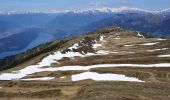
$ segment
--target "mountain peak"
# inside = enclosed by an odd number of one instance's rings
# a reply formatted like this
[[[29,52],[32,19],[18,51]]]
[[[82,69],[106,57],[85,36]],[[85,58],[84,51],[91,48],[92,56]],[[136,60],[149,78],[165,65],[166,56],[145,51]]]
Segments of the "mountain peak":
[[[159,12],[157,11],[151,11],[137,8],[133,8],[125,7],[115,8],[107,7],[103,7],[101,8],[94,8],[83,10],[67,10],[63,12],[66,12],[81,13],[86,13],[84,12],[89,13],[89,12],[96,13],[100,13],[98,12],[105,13],[112,13],[127,12],[135,12],[133,11],[138,12],[151,12],[149,13],[154,12]],[[62,12],[64,11],[60,11]]]
[[[147,12],[152,13],[165,12],[170,11],[170,9],[166,9],[161,11],[153,11],[137,8],[122,7],[116,8],[106,7],[103,7],[99,8],[93,8],[82,10],[63,10],[59,11],[61,10],[57,10],[41,11],[36,10],[26,11],[19,11],[15,10],[9,11],[0,11],[0,14],[4,14],[8,15],[15,14],[23,14],[38,13],[44,13],[48,14],[53,13],[53,14],[62,13],[85,13],[83,14],[90,13],[117,13],[122,12],[126,13],[131,12]]]

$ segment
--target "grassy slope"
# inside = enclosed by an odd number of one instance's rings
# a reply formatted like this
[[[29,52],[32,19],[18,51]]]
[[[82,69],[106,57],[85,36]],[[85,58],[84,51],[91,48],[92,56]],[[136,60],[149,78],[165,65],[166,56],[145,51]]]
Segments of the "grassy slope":
[[[55,77],[55,80],[45,81],[21,81],[17,80],[13,81],[0,81],[0,87],[3,87],[0,90],[0,99],[15,100],[28,100],[26,99],[33,100],[169,100],[170,98],[170,68],[154,68],[124,67],[120,67],[122,68],[116,67],[118,68],[95,68],[88,71],[103,73],[110,73],[123,74],[131,77],[135,77],[146,81],[145,83],[127,82],[119,82],[107,81],[109,82],[87,80],[76,82],[71,82],[71,75],[83,72],[84,71],[64,71],[50,72],[46,72],[34,73],[26,78],[35,77]],[[93,38],[97,36],[96,34],[101,34],[105,33],[106,38],[105,39],[106,42],[102,43],[103,47],[97,49],[103,50],[118,51],[134,52],[136,53],[129,54],[125,53],[111,54],[103,56],[94,56],[86,57],[82,58],[78,57],[76,59],[72,59],[64,58],[60,60],[60,64],[53,63],[52,66],[57,67],[64,65],[88,65],[106,63],[138,63],[136,64],[157,63],[170,62],[170,58],[158,58],[157,55],[162,54],[170,54],[170,49],[166,50],[153,52],[148,52],[146,51],[158,48],[170,48],[169,40],[162,41],[158,44],[153,46],[142,46],[136,45],[132,47],[124,47],[125,44],[139,44],[149,42],[158,42],[158,40],[154,38],[141,39],[135,35],[136,33],[132,31],[116,29],[112,29],[106,29],[101,31],[97,31],[87,35]],[[82,37],[75,38],[68,41],[61,45],[61,47],[41,54],[26,62],[21,64],[14,68],[3,71],[8,72],[16,70],[21,69],[29,65],[40,61],[44,56],[49,54],[53,52],[53,51],[66,49],[73,44],[83,39],[83,35]],[[120,33],[120,39],[114,39],[116,33]],[[66,78],[62,79],[59,78],[66,75]],[[79,49],[82,50],[89,50],[87,49]]]

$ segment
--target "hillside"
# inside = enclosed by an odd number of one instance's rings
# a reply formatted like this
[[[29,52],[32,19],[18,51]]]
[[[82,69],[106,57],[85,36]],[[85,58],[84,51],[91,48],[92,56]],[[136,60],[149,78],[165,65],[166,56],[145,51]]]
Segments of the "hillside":
[[[0,99],[19,100],[27,99],[32,100],[92,100],[169,100],[170,98],[169,93],[170,95],[170,39],[151,38],[144,33],[136,31],[127,30],[116,26],[106,28],[102,29],[87,34],[62,41],[55,41],[48,44],[42,46],[42,48],[35,48],[35,53],[30,55],[26,53],[27,59],[21,63],[18,63],[18,65],[14,65],[9,69],[1,71],[0,78]],[[22,56],[18,55],[18,57],[24,57],[22,54]],[[37,55],[34,54],[38,53]]]

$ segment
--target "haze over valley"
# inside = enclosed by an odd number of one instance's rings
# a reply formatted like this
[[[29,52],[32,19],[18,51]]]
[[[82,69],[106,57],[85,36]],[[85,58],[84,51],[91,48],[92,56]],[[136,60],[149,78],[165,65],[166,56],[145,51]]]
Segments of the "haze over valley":
[[[127,29],[144,32],[148,35],[152,37],[157,37],[166,38],[170,37],[169,33],[170,31],[169,27],[170,15],[170,10],[166,9],[161,11],[150,11],[134,8],[120,7],[122,8],[111,8],[103,7],[105,8],[100,8],[85,10],[72,10],[68,11],[42,12],[6,12],[2,12],[0,15],[0,52],[0,58],[3,58],[7,56],[14,55],[20,53],[44,43],[52,41],[56,39],[59,40],[65,39],[79,35],[94,31],[101,28],[108,27],[114,25]]]

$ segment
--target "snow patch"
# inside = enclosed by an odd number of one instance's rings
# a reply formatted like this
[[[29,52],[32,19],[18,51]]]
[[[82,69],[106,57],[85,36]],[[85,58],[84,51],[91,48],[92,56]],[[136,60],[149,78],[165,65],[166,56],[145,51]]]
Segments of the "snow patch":
[[[143,35],[138,32],[137,36],[144,38],[145,38]]]
[[[73,50],[71,49],[77,49],[79,45],[78,44],[78,43],[75,44],[67,49],[69,49]]]
[[[131,47],[135,45],[133,45],[123,45],[126,47]]]
[[[161,48],[163,49],[158,49],[148,50],[148,52],[160,51],[164,50],[168,50],[170,48]]]
[[[145,82],[143,81],[142,81],[136,78],[130,77],[126,77],[125,75],[111,74],[109,73],[105,74],[101,74],[93,72],[86,72],[82,73],[74,75],[71,76],[73,82],[74,81],[78,81],[82,80],[91,79],[97,81],[125,81],[140,82]]]
[[[100,36],[100,41],[103,41],[104,40],[104,36]]]
[[[18,71],[14,71],[10,73],[2,73],[0,76],[0,80],[14,80],[19,79],[33,73],[38,72],[47,71],[51,69],[43,68],[41,67],[47,66],[51,66],[52,63],[60,63],[58,62],[57,61],[65,57],[72,58],[78,56],[83,57],[97,55],[103,55],[101,54],[105,55],[110,53],[106,51],[107,52],[100,50],[102,51],[98,51],[95,53],[88,53],[83,55],[78,52],[73,52],[71,51],[67,52],[64,54],[59,51],[55,52],[54,53],[47,56],[48,57],[43,58],[41,62],[40,62],[36,65],[32,65],[28,66],[25,68]],[[78,43],[76,43],[70,47],[68,48],[70,49],[74,49],[78,48]],[[96,48],[102,44],[94,44],[95,49]],[[102,41],[104,37],[105,36],[100,36],[100,40]]]
[[[66,76],[62,76],[64,77],[59,77],[62,79],[66,78]]]
[[[53,55],[50,55],[46,57],[39,63],[38,62],[39,67],[45,66],[49,66],[53,63],[54,63],[58,60],[63,59],[61,58],[67,57],[71,58],[77,56],[82,56],[80,53],[76,52],[68,52],[65,54],[63,54],[59,51],[56,52],[55,51]]]
[[[122,38],[117,38],[119,37],[113,39],[118,40]]]
[[[167,40],[167,39],[158,38],[157,40],[162,41]]]
[[[150,46],[158,44],[160,42],[156,42],[154,43],[150,43],[138,44],[141,45],[146,46]]]
[[[101,47],[103,45],[101,44],[95,44],[94,43],[93,48]]]
[[[29,66],[21,70],[18,71],[20,72],[15,74],[13,73],[4,73],[0,75],[0,80],[14,80],[22,78],[28,75],[36,72],[51,71],[65,71],[80,70],[88,70],[94,68],[100,68],[115,67],[170,67],[170,63],[161,63],[157,64],[101,64],[86,66],[63,66],[56,68],[52,67],[54,68],[51,67],[47,68],[39,68],[39,65],[35,65]]]
[[[63,58],[64,57],[72,58],[77,56],[82,57],[92,56],[99,55],[106,55],[111,53],[113,52],[108,51],[100,50],[95,53],[88,53],[84,55],[81,54],[77,52],[70,52],[72,51],[67,52],[64,54],[59,51],[55,52],[53,53],[55,54],[51,54],[46,57],[42,59],[42,61],[35,65],[31,65],[24,68],[20,70],[11,72],[12,73],[4,73],[0,74],[0,80],[15,80],[20,79],[30,74],[37,73],[35,72],[52,71],[61,71],[78,70],[88,70],[92,68],[110,67],[170,67],[170,63],[152,64],[119,64],[102,64],[86,66],[62,66],[57,68],[51,67],[42,68],[45,66],[51,66],[52,63],[58,63],[57,61]],[[36,79],[38,78],[30,79],[29,80],[43,80],[50,78],[48,77],[44,77],[46,78],[42,78]],[[78,44],[77,43],[70,47],[68,48],[70,49],[77,48],[78,46]],[[93,45],[94,49],[102,45],[101,44],[97,44],[97,43]],[[103,41],[104,37],[105,36],[101,36],[100,39],[100,41]],[[149,43],[149,45],[153,44],[157,44],[155,43]],[[120,52],[115,52],[118,53]],[[115,53],[114,51],[113,53]],[[133,53],[132,51],[131,53]]]
[[[166,54],[168,55],[159,55],[156,57],[170,57],[170,54]]]
[[[150,46],[155,45],[161,42],[152,42],[154,43],[149,43],[137,44],[133,44],[123,45],[126,47],[130,47],[138,45],[145,46]]]
[[[99,45],[99,43],[95,43],[94,45],[93,43],[93,48],[95,49],[102,46],[101,42]],[[100,36],[100,39],[98,40],[103,41],[104,40],[104,36]],[[95,42],[97,42],[96,40]]]
[[[22,79],[21,80],[29,81],[36,80],[51,80],[55,78],[56,77],[43,77],[41,78],[34,78]]]

